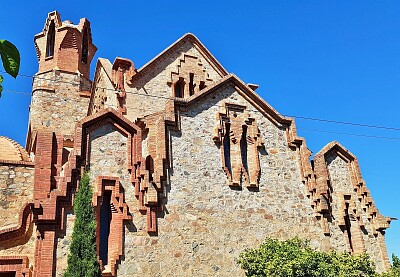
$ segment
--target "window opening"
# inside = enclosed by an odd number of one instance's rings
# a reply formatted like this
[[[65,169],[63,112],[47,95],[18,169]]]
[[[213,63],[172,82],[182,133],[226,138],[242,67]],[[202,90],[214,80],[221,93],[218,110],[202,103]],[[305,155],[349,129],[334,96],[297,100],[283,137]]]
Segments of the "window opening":
[[[47,36],[46,54],[46,57],[50,57],[54,56],[54,52],[55,36],[55,24],[53,20],[52,20],[50,24]]]
[[[100,258],[102,262],[103,267],[104,266],[108,264],[108,249],[110,230],[111,216],[112,218],[111,207],[111,192],[110,190],[106,190],[105,192],[104,190],[103,200],[100,211]]]
[[[179,79],[175,84],[174,89],[175,97],[182,98],[184,97],[184,84],[185,86],[184,80],[183,78],[179,78]]]
[[[81,61],[87,64],[88,58],[88,41],[87,28],[84,29],[82,44],[82,54]]]
[[[16,277],[16,272],[0,272],[0,277]]]
[[[244,168],[248,173],[248,167],[247,150],[247,126],[243,126],[242,137],[240,143],[241,151],[242,163]]]
[[[154,166],[154,162],[152,157],[150,155],[146,157],[146,170],[150,171],[149,172],[149,181],[153,181]]]
[[[349,210],[349,205],[350,204],[346,203],[345,214],[345,224],[348,238],[349,244],[350,247],[352,252],[354,251],[352,241],[351,228],[350,230],[351,226],[350,218],[348,210]]]
[[[190,96],[194,94],[195,85],[194,82],[194,73],[190,73],[189,76],[190,81],[189,82],[189,94]]]
[[[203,90],[202,89],[206,88],[205,82],[204,81],[200,81],[199,88],[199,90]]]
[[[229,123],[225,123],[225,131],[223,143],[224,151],[224,156],[225,166],[231,173],[231,169],[230,152],[230,125]]]

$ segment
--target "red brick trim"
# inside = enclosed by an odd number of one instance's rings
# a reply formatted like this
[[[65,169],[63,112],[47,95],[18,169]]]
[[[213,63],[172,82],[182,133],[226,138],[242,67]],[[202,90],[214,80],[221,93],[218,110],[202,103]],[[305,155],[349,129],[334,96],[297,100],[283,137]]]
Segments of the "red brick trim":
[[[80,97],[86,98],[90,98],[91,94],[91,92],[89,91],[80,91]]]
[[[21,209],[19,213],[19,217],[17,225],[15,226],[3,229],[0,230],[0,242],[6,241],[9,240],[14,240],[23,236],[26,234],[28,228],[32,221],[32,204],[30,203],[26,203]]]
[[[103,272],[103,276],[116,276],[117,270],[117,266],[123,254],[123,243],[124,225],[124,221],[133,219],[129,212],[129,208],[124,199],[124,195],[120,190],[119,177],[102,176],[98,176],[97,183],[97,190],[93,195],[93,207],[94,205],[97,219],[97,228],[96,232],[97,252],[99,257],[100,235],[100,210],[103,200],[103,193],[107,190],[111,191],[111,202],[115,209],[112,215],[109,238],[108,263],[110,266],[110,272]],[[101,259],[99,264],[102,264]]]
[[[0,256],[0,273],[5,272],[14,272],[16,273],[15,277],[31,277],[32,275],[32,271],[29,264],[29,260],[28,257],[24,256],[20,256],[14,255],[16,256]]]
[[[34,167],[35,163],[34,162],[22,161],[6,160],[0,160],[0,164],[9,165],[9,164],[14,165],[24,165],[30,167]]]
[[[82,156],[82,141],[83,137],[86,137],[87,133],[86,129],[92,125],[101,123],[105,120],[110,119],[117,123],[122,128],[127,132],[132,134],[136,134],[141,138],[141,130],[138,126],[113,109],[109,108],[101,111],[95,114],[86,117],[82,120],[77,123],[74,144],[75,142],[74,148],[78,156]]]
[[[56,258],[55,255],[55,225],[38,225],[37,232],[37,237],[35,251],[35,260],[34,277],[53,277],[54,267]]]

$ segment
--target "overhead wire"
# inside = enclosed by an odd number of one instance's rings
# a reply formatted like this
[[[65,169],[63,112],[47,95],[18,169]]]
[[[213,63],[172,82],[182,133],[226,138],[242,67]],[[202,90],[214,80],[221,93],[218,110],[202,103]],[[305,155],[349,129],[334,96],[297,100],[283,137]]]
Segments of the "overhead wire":
[[[374,125],[362,123],[358,123],[345,121],[341,121],[319,118],[294,115],[279,114],[285,117],[289,117],[299,119],[322,122],[326,123],[346,125],[358,127],[380,129],[391,131],[400,131],[400,128],[396,127],[378,125]],[[296,128],[299,130],[314,132],[335,134],[360,137],[380,139],[396,140],[400,140],[400,138],[394,137],[379,136],[351,133],[328,131],[321,130],[302,128]],[[18,74],[18,76],[29,78],[34,78],[53,82],[70,84],[75,86],[81,84],[62,80],[46,78],[39,76],[35,76],[23,74]],[[154,95],[143,93],[128,91],[124,91],[128,94],[132,94],[136,95],[156,98],[168,100],[173,100],[177,98],[171,97],[159,95]],[[32,95],[32,93],[25,92],[6,89],[3,89],[3,92],[8,92],[18,94],[28,95]],[[122,92],[115,89],[107,88],[96,86],[95,89],[101,89],[116,92]],[[260,113],[260,111],[250,109],[249,111]],[[119,107],[111,104],[106,104],[109,106],[118,108]],[[91,99],[90,104],[94,104],[93,99]],[[4,71],[0,70],[1,73],[7,73]],[[224,107],[221,105],[215,105],[219,107]]]

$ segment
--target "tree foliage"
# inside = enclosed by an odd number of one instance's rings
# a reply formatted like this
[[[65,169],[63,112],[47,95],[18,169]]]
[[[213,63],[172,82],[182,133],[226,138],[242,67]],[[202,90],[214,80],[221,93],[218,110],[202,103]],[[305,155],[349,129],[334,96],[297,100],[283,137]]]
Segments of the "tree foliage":
[[[400,259],[396,255],[392,254],[392,261],[393,263],[390,271],[386,273],[382,273],[379,277],[400,277]]]
[[[97,259],[96,246],[96,224],[94,210],[92,204],[92,190],[88,173],[84,173],[81,179],[78,191],[75,196],[74,207],[75,220],[70,248],[70,253],[68,257],[68,267],[65,273],[64,277],[94,277],[101,276],[101,270]]]
[[[316,251],[309,247],[308,243],[296,238],[285,241],[281,241],[274,239],[267,239],[259,248],[247,250],[240,254],[238,262],[241,267],[245,270],[246,276],[257,277],[345,277],[376,276],[374,265],[366,254],[360,255],[351,255],[347,253],[328,252],[330,253]]]
[[[15,78],[18,74],[20,65],[20,55],[18,49],[10,42],[6,40],[0,40],[0,54],[3,66],[6,72]],[[3,78],[0,74],[0,96],[3,89],[2,85],[3,79]]]

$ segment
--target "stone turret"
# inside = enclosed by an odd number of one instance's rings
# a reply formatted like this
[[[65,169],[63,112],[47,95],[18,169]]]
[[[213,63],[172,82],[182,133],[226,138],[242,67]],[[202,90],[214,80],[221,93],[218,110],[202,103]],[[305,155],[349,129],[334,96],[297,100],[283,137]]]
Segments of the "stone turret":
[[[27,138],[27,147],[28,153],[32,148],[37,129],[46,128],[65,135],[73,135],[76,122],[86,116],[89,104],[90,92],[92,83],[89,78],[90,72],[90,64],[97,49],[92,42],[90,23],[86,18],[81,19],[78,25],[74,25],[71,21],[66,21],[62,22],[58,12],[54,11],[49,13],[45,23],[43,31],[34,37],[34,41],[39,64],[39,69],[33,80],[33,87],[30,114],[29,126]]]

